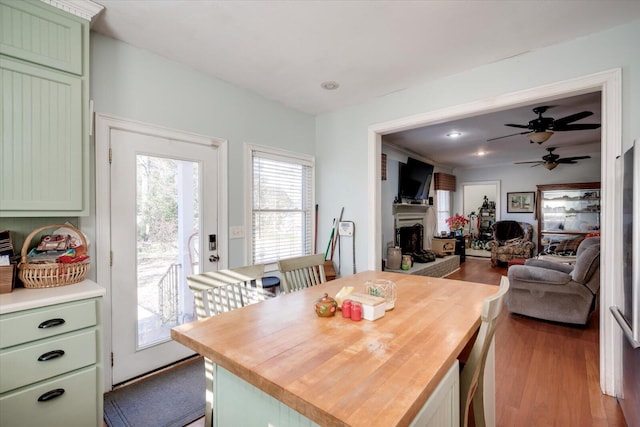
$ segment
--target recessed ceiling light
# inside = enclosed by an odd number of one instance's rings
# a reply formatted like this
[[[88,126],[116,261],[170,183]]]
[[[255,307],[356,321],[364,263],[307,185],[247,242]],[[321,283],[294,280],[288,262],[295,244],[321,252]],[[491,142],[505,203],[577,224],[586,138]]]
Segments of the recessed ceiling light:
[[[446,134],[446,136],[452,138],[456,138],[462,136],[462,133],[458,131],[453,131],[451,132]]]
[[[337,90],[335,89],[339,88],[339,83],[335,81],[324,81],[326,82],[322,82],[320,86],[324,89],[327,90]]]
[[[479,156],[483,156],[487,154],[487,152],[483,151],[478,151],[477,154]]]

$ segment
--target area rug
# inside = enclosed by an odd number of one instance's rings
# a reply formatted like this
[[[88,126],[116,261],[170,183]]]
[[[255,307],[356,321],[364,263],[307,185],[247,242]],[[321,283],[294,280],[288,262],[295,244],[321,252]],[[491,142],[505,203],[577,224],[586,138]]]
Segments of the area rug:
[[[133,384],[105,394],[104,399],[104,420],[109,427],[182,427],[205,415],[205,380],[204,363],[201,358],[195,361],[186,363],[177,367],[157,374]]]

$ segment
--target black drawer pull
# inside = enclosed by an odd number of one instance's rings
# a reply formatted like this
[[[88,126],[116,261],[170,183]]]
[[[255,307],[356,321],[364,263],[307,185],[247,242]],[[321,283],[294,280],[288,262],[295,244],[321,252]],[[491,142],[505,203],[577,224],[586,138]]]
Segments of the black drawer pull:
[[[38,402],[45,402],[56,398],[59,397],[65,393],[65,389],[59,388],[47,392],[43,394],[38,398]]]
[[[54,350],[48,352],[41,355],[37,360],[41,362],[43,361],[47,361],[61,357],[66,353],[62,350]]]
[[[38,328],[45,329],[47,328],[61,325],[65,323],[65,320],[61,318],[53,318],[55,319],[50,319],[43,322],[38,326]]]

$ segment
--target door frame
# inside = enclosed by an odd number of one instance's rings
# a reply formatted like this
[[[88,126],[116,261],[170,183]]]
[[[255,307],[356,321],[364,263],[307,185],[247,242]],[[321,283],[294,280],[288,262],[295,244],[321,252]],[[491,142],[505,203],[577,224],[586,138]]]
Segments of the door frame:
[[[468,188],[475,186],[494,186],[495,188],[494,203],[495,201],[495,221],[499,221],[501,218],[501,182],[499,180],[495,180],[491,181],[471,181],[459,183],[462,190],[459,196],[460,204],[462,207],[460,210],[464,217],[467,213],[467,206],[465,206],[465,193]],[[478,207],[474,207],[475,210]]]
[[[168,139],[183,140],[212,146],[218,150],[218,199],[217,203],[218,227],[218,253],[220,257],[219,268],[228,268],[228,216],[227,212],[228,200],[228,143],[226,139],[212,137],[186,132],[106,114],[95,113],[95,176],[96,182],[95,221],[95,252],[96,280],[98,284],[106,289],[101,315],[102,335],[99,339],[98,348],[103,354],[103,377],[104,391],[110,391],[112,384],[112,372],[111,365],[112,341],[111,319],[112,315],[112,296],[110,260],[111,256],[110,177],[109,144],[111,131],[115,129],[146,134]]]
[[[617,159],[622,154],[622,72],[620,68],[605,71],[463,104],[439,109],[369,126],[367,147],[368,185],[368,206],[374,206],[368,225],[368,269],[381,270],[381,237],[379,231],[381,227],[381,152],[382,136],[388,134],[452,120],[484,114],[575,95],[597,91],[601,91],[602,120],[601,171],[602,207],[601,211],[602,237],[601,245],[600,330],[599,344],[600,352],[600,388],[606,395],[619,396],[621,392],[622,338],[619,328],[609,312],[608,307],[622,304],[622,290],[620,284],[622,280],[622,231],[620,218],[622,213],[622,174],[616,169]]]

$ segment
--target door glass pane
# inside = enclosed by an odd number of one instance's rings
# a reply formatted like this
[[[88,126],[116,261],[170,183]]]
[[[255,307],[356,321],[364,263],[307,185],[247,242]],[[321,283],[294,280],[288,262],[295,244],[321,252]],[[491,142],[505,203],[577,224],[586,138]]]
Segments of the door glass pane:
[[[137,350],[170,340],[170,328],[195,319],[193,297],[186,283],[186,277],[198,270],[199,214],[199,163],[139,154],[136,159],[137,189],[136,215],[137,219],[137,293],[138,321]]]

